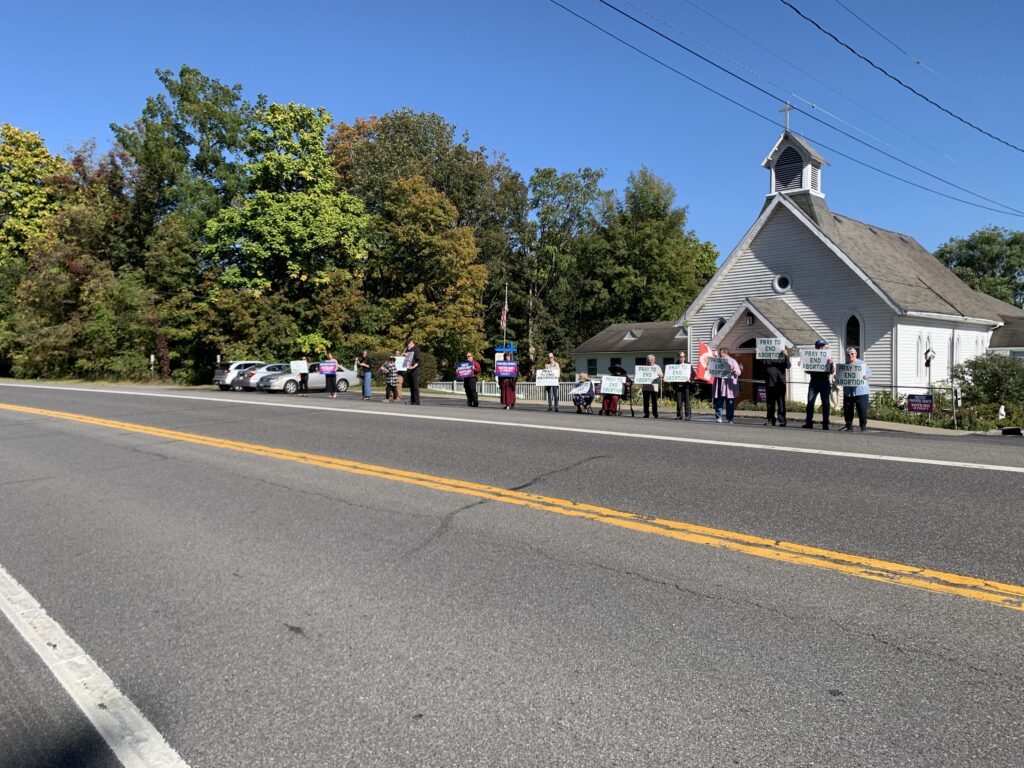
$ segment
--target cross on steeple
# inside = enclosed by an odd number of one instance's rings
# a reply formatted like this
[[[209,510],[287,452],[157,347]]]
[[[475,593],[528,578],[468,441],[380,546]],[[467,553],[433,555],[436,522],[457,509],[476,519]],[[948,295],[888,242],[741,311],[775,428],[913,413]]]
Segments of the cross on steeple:
[[[784,107],[778,111],[785,113],[785,128],[788,132],[789,128],[789,112],[794,108],[790,103],[786,102]]]

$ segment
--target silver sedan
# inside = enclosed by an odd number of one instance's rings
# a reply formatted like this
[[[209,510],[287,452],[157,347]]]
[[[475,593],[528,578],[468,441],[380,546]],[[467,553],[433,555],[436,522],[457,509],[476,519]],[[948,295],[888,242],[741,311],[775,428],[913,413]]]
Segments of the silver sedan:
[[[257,384],[257,390],[262,391],[282,391],[287,394],[295,394],[298,390],[300,374],[287,372],[262,377]],[[356,373],[345,368],[339,363],[336,380],[336,390],[343,393],[356,384],[357,378]],[[318,363],[311,363],[309,367],[308,391],[326,391],[326,375],[320,372]]]

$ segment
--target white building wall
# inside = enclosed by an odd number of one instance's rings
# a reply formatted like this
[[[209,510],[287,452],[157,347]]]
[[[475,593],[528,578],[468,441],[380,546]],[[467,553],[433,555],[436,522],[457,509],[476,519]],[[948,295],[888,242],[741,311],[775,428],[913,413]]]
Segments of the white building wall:
[[[959,324],[953,321],[928,320],[902,317],[898,323],[898,388],[903,393],[924,393],[928,384],[929,369],[924,366],[924,351],[930,347],[936,355],[931,364],[931,384],[949,380],[952,365],[962,363],[987,353],[992,332],[976,325]]]
[[[892,386],[893,331],[896,320],[895,312],[856,274],[787,209],[779,205],[754,239],[736,255],[725,274],[704,299],[700,307],[691,317],[689,327],[690,360],[694,359],[700,340],[709,341],[719,318],[729,319],[746,298],[765,299],[784,298],[801,318],[830,344],[835,361],[842,363],[846,322],[852,313],[861,320],[862,355],[872,369],[876,388],[887,388]],[[798,399],[806,390],[804,385],[809,379],[795,364],[792,373],[792,397]],[[792,287],[781,295],[773,290],[773,281],[780,273],[789,276]]]
[[[575,356],[577,374],[588,371],[588,360],[597,360],[597,376],[607,374],[613,358],[621,358],[621,365],[632,375],[636,357],[645,358],[650,354],[654,354],[658,365],[665,365],[665,358],[671,358],[672,362],[676,360],[680,351],[686,351],[686,339],[681,339],[679,348],[671,350],[629,350],[629,352],[577,354]]]

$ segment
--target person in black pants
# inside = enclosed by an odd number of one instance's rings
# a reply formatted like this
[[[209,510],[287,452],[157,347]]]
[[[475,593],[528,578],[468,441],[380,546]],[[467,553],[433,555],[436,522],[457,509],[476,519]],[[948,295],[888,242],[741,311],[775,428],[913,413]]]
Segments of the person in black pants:
[[[477,390],[477,376],[481,371],[481,367],[479,362],[475,360],[472,353],[467,353],[466,358],[466,362],[472,365],[472,374],[463,379],[464,387],[467,399],[467,405],[470,407],[479,407],[479,400]]]
[[[419,367],[421,363],[421,354],[413,339],[411,337],[406,344],[406,351],[405,355],[406,363],[406,381],[409,385],[410,395],[409,405],[420,405],[419,371]]]
[[[803,428],[812,430],[815,405],[818,396],[820,395],[822,404],[822,422],[824,430],[829,430],[831,378],[835,371],[834,362],[830,359],[827,371],[809,373],[810,381],[808,388],[808,403],[806,411],[806,419]],[[814,345],[817,350],[826,349],[828,345],[823,339],[818,339]]]
[[[786,426],[786,406],[785,402],[786,388],[786,371],[792,367],[788,349],[784,348],[776,359],[764,361],[767,410],[767,421],[770,426]]]
[[[691,420],[692,415],[691,406],[691,388],[692,384],[695,379],[695,372],[693,366],[691,367],[689,380],[684,382],[675,382],[673,386],[676,405],[676,420],[682,420],[685,412],[685,420]],[[677,364],[681,365],[685,365],[687,361],[687,356],[685,352],[680,352],[677,359]]]
[[[299,397],[308,397],[308,380],[309,376],[308,369],[308,361],[306,357],[302,357],[301,360],[305,365],[306,369],[304,372],[300,372],[297,393]]]
[[[661,367],[657,365],[655,355],[648,355],[647,360],[647,366],[657,368],[657,378],[650,384],[642,384],[642,389],[644,418],[649,418],[649,412],[653,411],[653,418],[658,419],[658,403],[663,375]]]

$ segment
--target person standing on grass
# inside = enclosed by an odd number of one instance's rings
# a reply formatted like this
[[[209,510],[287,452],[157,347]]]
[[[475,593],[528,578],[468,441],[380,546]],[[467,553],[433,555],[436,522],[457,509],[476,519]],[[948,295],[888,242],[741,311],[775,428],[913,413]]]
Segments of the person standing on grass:
[[[548,410],[558,412],[559,394],[559,383],[554,385],[545,387],[547,396]],[[544,367],[546,371],[554,372],[556,383],[560,378],[560,366],[557,361],[554,354],[549,352],[548,355],[548,360]]]
[[[481,372],[481,366],[472,353],[466,353],[466,362],[472,366],[471,371],[471,375],[463,378],[464,390],[466,395],[468,407],[479,407],[479,399],[477,391],[477,378]]]
[[[776,359],[764,360],[765,370],[765,380],[767,415],[768,425],[785,427],[787,422],[785,398],[786,390],[786,372],[792,367],[788,349],[783,348]]]
[[[514,409],[516,402],[516,392],[517,376],[502,376],[499,378],[500,402],[505,410]],[[513,362],[512,356],[508,351],[503,354],[503,361],[508,362]]]
[[[808,401],[805,422],[802,428],[813,429],[813,418],[816,400],[820,394],[821,401],[823,430],[829,431],[831,378],[835,371],[834,363],[830,358],[827,371],[809,373],[810,381],[808,387]],[[816,350],[827,349],[828,345],[824,339],[818,339],[814,345]]]
[[[336,360],[332,353],[328,352],[325,360],[320,363],[319,369],[325,376],[325,385],[326,391],[330,399],[336,399],[337,391],[337,369],[338,365]]]
[[[397,402],[399,398],[398,383],[399,376],[395,362],[395,356],[391,356],[380,366],[379,371],[384,377],[386,384],[385,401],[389,403]]]
[[[304,356],[299,359],[304,364],[305,370],[300,371],[299,375],[299,379],[297,392],[297,396],[304,397],[308,397],[308,381],[309,377],[308,368],[308,359]]]
[[[695,368],[691,365],[689,380],[684,382],[674,382],[674,393],[676,405],[676,420],[683,420],[685,411],[685,420],[691,420],[692,415],[691,406],[691,389],[692,385],[695,380]],[[687,363],[687,353],[682,351],[678,353],[677,364],[684,365]]]

